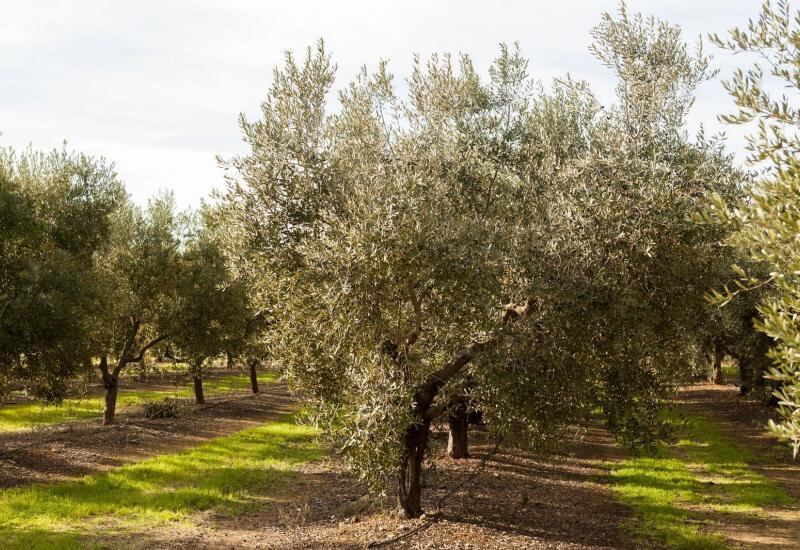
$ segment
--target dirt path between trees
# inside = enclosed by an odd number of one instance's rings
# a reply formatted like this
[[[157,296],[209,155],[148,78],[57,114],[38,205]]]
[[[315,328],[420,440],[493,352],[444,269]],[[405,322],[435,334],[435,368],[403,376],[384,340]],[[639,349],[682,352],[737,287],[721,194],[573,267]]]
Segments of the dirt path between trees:
[[[369,497],[364,489],[342,469],[340,463],[334,459],[307,465],[290,491],[282,495],[278,503],[251,514],[228,517],[221,515],[198,516],[195,529],[156,534],[149,540],[140,538],[135,548],[221,549],[225,548],[298,549],[346,549],[365,548],[371,542],[386,540],[421,526],[423,530],[384,548],[455,549],[579,549],[634,548],[635,544],[620,527],[630,511],[616,501],[608,485],[604,461],[621,459],[623,453],[602,429],[592,428],[568,443],[562,453],[552,456],[538,456],[517,451],[501,450],[490,458],[474,479],[445,501],[432,524],[429,517],[416,520],[403,520],[393,514],[394,504],[390,487],[385,497]],[[439,431],[433,437],[430,467],[425,478],[424,509],[434,513],[435,503],[453,487],[473,473],[481,458],[494,447],[481,433],[473,434],[472,458],[458,461],[445,458],[446,433]]]
[[[134,412],[119,414],[115,425],[102,427],[97,420],[66,423],[42,429],[0,434],[0,488],[65,480],[106,470],[142,460],[151,456],[175,452],[198,445],[209,440],[262,424],[292,410],[294,402],[283,383],[264,384],[259,394],[229,394],[207,399],[207,404],[198,408],[191,414],[180,418],[147,420]]]
[[[676,401],[680,409],[712,421],[732,441],[752,451],[753,458],[747,462],[750,467],[770,480],[795,500],[794,504],[785,505],[766,510],[758,517],[745,520],[740,516],[733,515],[726,521],[720,521],[714,529],[731,542],[732,547],[793,550],[800,547],[800,462],[793,459],[789,448],[776,442],[766,429],[769,418],[776,418],[774,410],[755,400],[740,396],[738,388],[732,385],[699,384],[684,388],[678,395]]]

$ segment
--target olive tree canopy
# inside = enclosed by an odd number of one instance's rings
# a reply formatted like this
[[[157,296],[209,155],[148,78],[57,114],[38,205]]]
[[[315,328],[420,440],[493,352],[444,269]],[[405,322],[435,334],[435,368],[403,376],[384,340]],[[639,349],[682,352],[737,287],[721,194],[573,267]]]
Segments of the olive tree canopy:
[[[657,403],[665,388],[684,371],[687,343],[695,341],[705,308],[701,293],[709,287],[720,228],[692,224],[687,218],[714,190],[727,198],[736,195],[740,176],[715,140],[689,140],[683,125],[695,86],[710,76],[703,53],[690,54],[675,27],[625,13],[605,17],[594,32],[593,52],[619,76],[618,103],[601,107],[585,83],[563,77],[546,88],[529,76],[528,63],[516,47],[503,46],[486,79],[476,72],[468,56],[433,55],[427,62],[416,57],[401,97],[385,62],[371,72],[365,69],[336,96],[336,108],[328,107],[336,69],[321,42],[299,61],[290,53],[275,76],[258,121],[240,120],[249,154],[231,159],[225,210],[243,244],[242,268],[257,282],[264,308],[273,314],[271,353],[285,369],[291,385],[309,399],[313,416],[365,480],[378,484],[395,475],[401,508],[409,516],[420,515],[420,478],[430,425],[465,395],[497,435],[514,432],[519,443],[540,444],[600,406],[612,431],[631,443],[647,443],[656,436]]]

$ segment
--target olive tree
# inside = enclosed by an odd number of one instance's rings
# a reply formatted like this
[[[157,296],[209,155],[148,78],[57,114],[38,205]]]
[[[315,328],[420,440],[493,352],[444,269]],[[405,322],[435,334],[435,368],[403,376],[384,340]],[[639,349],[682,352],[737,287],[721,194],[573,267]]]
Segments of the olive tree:
[[[109,241],[102,251],[99,260],[101,274],[98,291],[102,297],[102,308],[96,319],[94,339],[97,355],[100,359],[98,367],[106,390],[104,424],[111,424],[114,420],[120,373],[129,364],[140,362],[147,351],[168,338],[170,322],[175,308],[176,285],[180,268],[180,220],[176,213],[171,195],[163,195],[150,200],[145,210],[129,203],[114,216]]]
[[[246,287],[232,278],[225,254],[208,223],[209,212],[201,212],[193,221],[182,252],[180,272],[177,283],[175,307],[172,312],[169,330],[170,341],[176,344],[181,356],[189,363],[193,380],[196,403],[204,403],[202,367],[205,360],[236,348],[236,341],[240,335],[245,333],[249,313]]]
[[[602,109],[586,84],[564,77],[546,89],[531,78],[519,49],[503,46],[484,80],[467,57],[433,56],[427,63],[415,58],[405,98],[399,97],[385,62],[372,73],[365,69],[338,94],[338,110],[326,109],[336,70],[321,43],[300,62],[287,53],[284,69],[277,70],[259,120],[240,119],[249,154],[231,159],[226,211],[248,251],[243,268],[257,281],[263,306],[273,313],[269,350],[285,369],[290,384],[309,399],[313,419],[338,443],[361,478],[377,484],[394,475],[401,510],[412,518],[421,514],[421,474],[432,423],[443,417],[459,417],[465,405],[480,410],[489,428],[499,436],[513,432],[520,444],[542,444],[599,406],[612,430],[630,443],[646,443],[654,438],[657,404],[667,385],[685,371],[685,343],[696,338],[697,315],[706,314],[702,294],[720,228],[693,225],[687,218],[714,189],[726,196],[734,193],[739,176],[715,140],[688,141],[683,124],[695,85],[710,76],[703,56],[689,54],[678,30],[664,23],[629,16],[623,9],[617,18],[606,16],[594,34],[593,52],[620,77],[618,104]]]
[[[0,151],[0,377],[26,385],[35,395],[55,400],[62,397],[69,381],[77,372],[91,365],[92,354],[91,337],[95,318],[100,310],[99,279],[97,256],[109,237],[113,217],[126,198],[112,165],[102,161],[61,149],[46,154],[28,150],[18,154],[9,148]]]
[[[790,443],[796,455],[800,447],[800,251],[800,167],[798,163],[800,112],[787,95],[776,96],[772,91],[777,85],[796,92],[800,87],[800,13],[792,14],[787,3],[781,0],[774,9],[768,1],[764,3],[758,18],[750,21],[745,29],[734,28],[727,40],[711,36],[718,45],[736,53],[755,54],[763,65],[755,64],[746,71],[738,70],[726,85],[739,111],[721,119],[732,124],[757,123],[757,132],[749,138],[750,161],[755,164],[765,164],[768,171],[756,184],[748,188],[746,199],[732,205],[719,196],[714,202],[714,208],[704,216],[704,221],[716,221],[735,230],[728,241],[731,246],[742,251],[755,267],[740,264],[733,267],[738,277],[735,285],[713,293],[711,299],[719,303],[726,303],[740,293],[758,289],[766,294],[759,307],[760,317],[756,323],[757,327],[776,342],[769,355],[774,363],[767,376],[781,386],[776,392],[782,421],[769,423],[771,430],[780,438]]]

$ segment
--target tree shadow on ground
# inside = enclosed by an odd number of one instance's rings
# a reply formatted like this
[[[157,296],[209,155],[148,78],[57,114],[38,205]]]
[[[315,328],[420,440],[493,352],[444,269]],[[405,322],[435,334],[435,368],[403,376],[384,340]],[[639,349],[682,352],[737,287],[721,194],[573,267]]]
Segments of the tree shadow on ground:
[[[440,510],[436,510],[437,502],[457,485],[470,477],[482,458],[493,446],[486,435],[475,431],[471,447],[472,459],[452,460],[444,457],[445,433],[433,434],[429,467],[425,476],[424,507],[431,515],[421,520],[405,520],[395,515],[391,486],[384,497],[370,498],[364,489],[334,464],[309,467],[285,495],[271,507],[250,518],[216,517],[207,523],[214,526],[213,540],[205,538],[211,533],[206,531],[201,539],[212,544],[223,541],[234,547],[287,548],[363,548],[369,543],[388,539],[419,527],[425,528],[387,547],[392,548],[630,548],[637,546],[619,526],[630,513],[626,507],[617,503],[606,485],[608,474],[604,461],[623,454],[602,429],[594,427],[582,434],[582,438],[568,441],[558,454],[544,455],[504,448],[485,462],[484,468],[469,482],[444,500]],[[186,549],[198,540],[196,534],[184,541]]]

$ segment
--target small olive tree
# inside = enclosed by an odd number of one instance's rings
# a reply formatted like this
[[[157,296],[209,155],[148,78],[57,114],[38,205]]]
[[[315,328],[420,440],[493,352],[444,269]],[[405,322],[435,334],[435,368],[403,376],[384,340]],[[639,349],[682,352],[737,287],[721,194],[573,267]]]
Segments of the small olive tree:
[[[233,279],[223,250],[212,229],[208,224],[209,213],[202,211],[191,223],[188,236],[183,248],[180,273],[177,284],[175,306],[172,312],[169,330],[170,341],[175,343],[181,355],[190,365],[196,402],[200,404],[204,403],[202,367],[205,360],[236,348],[235,340],[245,332],[249,314],[246,288],[238,281]]]
[[[526,61],[515,48],[502,47],[486,81],[477,74],[468,57],[433,56],[427,63],[415,58],[405,99],[398,96],[385,62],[373,74],[365,70],[339,93],[336,113],[325,110],[336,71],[321,42],[301,63],[287,53],[284,69],[277,70],[259,121],[240,120],[250,154],[232,159],[225,210],[245,251],[239,269],[253,276],[261,305],[271,314],[270,350],[293,386],[309,399],[314,420],[339,444],[362,479],[379,484],[393,474],[401,510],[411,518],[421,514],[421,475],[431,424],[444,416],[460,416],[465,403],[480,410],[489,428],[500,436],[514,431],[520,444],[542,444],[599,406],[613,431],[630,443],[648,443],[654,436],[658,398],[685,371],[686,343],[698,339],[698,317],[708,314],[702,299],[722,229],[692,224],[687,218],[715,190],[726,197],[735,195],[739,176],[715,140],[688,141],[683,125],[695,85],[710,76],[703,56],[688,53],[678,30],[664,23],[629,16],[623,9],[618,17],[606,16],[595,31],[593,52],[620,77],[618,105],[602,109],[585,83],[560,78],[548,91],[529,77]]]
[[[100,359],[98,365],[106,391],[104,424],[111,424],[114,420],[120,375],[123,369],[130,364],[140,362],[148,350],[167,339],[175,305],[176,288],[180,267],[180,220],[176,213],[171,195],[164,195],[150,200],[145,210],[129,203],[114,216],[109,240],[99,256],[100,278],[98,291],[102,297],[102,305],[95,321],[94,346]],[[109,365],[109,355],[114,363]]]

